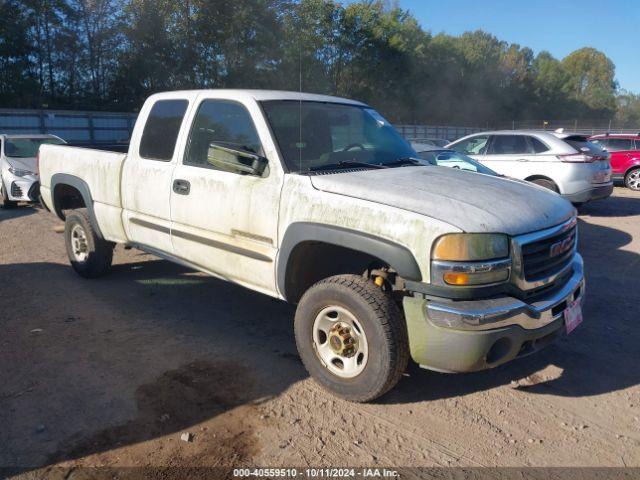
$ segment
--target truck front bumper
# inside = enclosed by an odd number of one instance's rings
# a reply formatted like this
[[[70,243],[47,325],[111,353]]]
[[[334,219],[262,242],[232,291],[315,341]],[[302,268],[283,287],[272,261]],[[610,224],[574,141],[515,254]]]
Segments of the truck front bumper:
[[[443,372],[469,372],[495,367],[516,358],[530,354],[544,347],[565,333],[564,312],[570,302],[583,301],[585,289],[582,258],[577,254],[572,265],[573,272],[570,278],[560,289],[545,297],[529,303],[507,296],[485,300],[467,301],[441,301],[415,297],[405,297],[403,303],[408,330],[411,355],[413,360],[425,368]]]

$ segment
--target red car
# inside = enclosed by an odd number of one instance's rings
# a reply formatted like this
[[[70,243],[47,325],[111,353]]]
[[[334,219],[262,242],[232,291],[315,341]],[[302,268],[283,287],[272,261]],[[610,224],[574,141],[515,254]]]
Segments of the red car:
[[[610,161],[614,180],[623,180],[626,187],[636,191],[640,191],[640,133],[635,135],[629,134],[616,134],[596,135],[590,138],[592,142],[597,144],[610,153]]]

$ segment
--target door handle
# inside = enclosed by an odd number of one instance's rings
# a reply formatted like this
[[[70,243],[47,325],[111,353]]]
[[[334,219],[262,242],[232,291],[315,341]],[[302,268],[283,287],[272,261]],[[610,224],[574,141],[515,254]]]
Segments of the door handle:
[[[190,182],[186,180],[179,179],[175,179],[173,183],[173,190],[176,194],[187,195],[190,193]]]

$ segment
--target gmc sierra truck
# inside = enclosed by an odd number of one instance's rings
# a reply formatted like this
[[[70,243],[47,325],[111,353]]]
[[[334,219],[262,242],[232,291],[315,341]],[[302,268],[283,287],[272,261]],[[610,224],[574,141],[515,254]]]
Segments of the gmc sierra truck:
[[[524,182],[426,164],[379,113],[363,103],[340,98],[292,92],[236,90],[171,91],[151,96],[144,104],[132,133],[128,154],[44,144],[38,153],[43,205],[65,221],[65,243],[72,267],[83,277],[96,278],[109,272],[115,244],[136,248],[297,305],[293,330],[303,364],[317,382],[335,394],[352,401],[369,401],[389,391],[403,375],[410,357],[421,366],[441,372],[468,372],[494,367],[536,351],[582,322],[581,303],[584,296],[583,260],[577,252],[576,210],[556,193]]]

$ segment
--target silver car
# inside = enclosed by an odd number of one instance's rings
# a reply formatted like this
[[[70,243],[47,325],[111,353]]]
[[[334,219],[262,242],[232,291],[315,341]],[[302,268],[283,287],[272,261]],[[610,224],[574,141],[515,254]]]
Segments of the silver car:
[[[63,144],[67,142],[56,136],[47,134],[35,135],[22,135],[2,134],[0,138],[0,207],[9,208],[15,206],[18,201],[33,202],[38,201],[39,191],[39,182],[36,155],[41,144]]]
[[[559,130],[555,132],[535,131],[494,131],[474,134],[461,138],[446,147],[470,156],[495,171],[506,176],[532,182],[555,191],[576,205],[610,196],[613,190],[610,164],[608,154],[582,135],[566,133]]]

